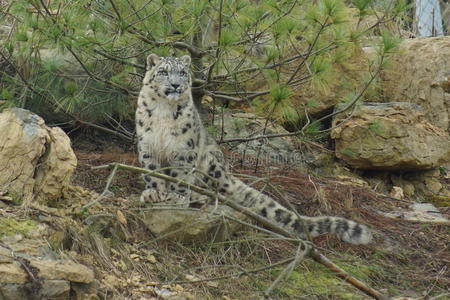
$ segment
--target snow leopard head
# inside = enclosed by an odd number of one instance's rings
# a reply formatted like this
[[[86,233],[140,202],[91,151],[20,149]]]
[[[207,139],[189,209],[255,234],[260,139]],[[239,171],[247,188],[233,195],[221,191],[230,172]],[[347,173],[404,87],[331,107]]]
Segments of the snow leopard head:
[[[144,80],[144,85],[147,85],[155,91],[158,97],[166,98],[175,101],[190,92],[191,81],[190,70],[191,57],[186,55],[179,58],[173,57],[160,57],[155,54],[150,54],[147,58],[147,71]]]

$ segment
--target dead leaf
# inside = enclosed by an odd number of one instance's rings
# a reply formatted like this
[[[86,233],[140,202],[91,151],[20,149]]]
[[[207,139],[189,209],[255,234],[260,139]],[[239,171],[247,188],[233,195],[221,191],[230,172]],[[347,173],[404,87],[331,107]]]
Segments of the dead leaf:
[[[218,282],[214,281],[208,281],[207,280],[206,285],[210,287],[218,288],[219,285]]]
[[[186,274],[185,276],[186,280],[191,281],[196,281],[201,280],[200,278],[189,274]]]
[[[119,222],[123,225],[127,225],[127,221],[123,213],[119,210],[117,210],[117,218]]]
[[[153,264],[157,262],[156,258],[155,257],[155,256],[150,254],[150,255],[147,256],[147,261]]]

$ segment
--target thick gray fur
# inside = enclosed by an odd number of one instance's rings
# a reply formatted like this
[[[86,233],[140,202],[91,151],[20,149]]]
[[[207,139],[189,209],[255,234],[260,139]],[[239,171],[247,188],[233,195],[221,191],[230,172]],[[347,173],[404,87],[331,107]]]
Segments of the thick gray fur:
[[[160,57],[152,53],[147,59],[147,70],[139,96],[136,114],[136,129],[138,140],[138,150],[140,163],[145,168],[152,170],[162,170],[168,175],[182,179],[193,184],[208,185],[216,189],[223,195],[252,210],[304,239],[309,235],[313,237],[326,233],[334,233],[343,241],[354,244],[368,244],[373,236],[366,226],[357,223],[343,218],[326,216],[316,217],[298,216],[268,196],[250,187],[230,174],[226,162],[220,149],[213,139],[208,136],[193,102],[191,93],[190,56],[184,56],[180,58],[170,57]],[[167,183],[163,180],[145,176],[146,187],[141,196],[141,201],[160,201],[165,195],[170,194],[191,202],[197,201],[200,197],[185,188],[173,183]]]

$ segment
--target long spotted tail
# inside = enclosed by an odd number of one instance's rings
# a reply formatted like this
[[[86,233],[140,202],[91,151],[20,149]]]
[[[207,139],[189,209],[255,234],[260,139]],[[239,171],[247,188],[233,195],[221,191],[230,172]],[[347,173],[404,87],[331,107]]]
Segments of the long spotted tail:
[[[327,216],[315,217],[299,216],[281,205],[273,199],[250,187],[239,180],[234,178],[232,181],[232,186],[229,190],[233,199],[240,204],[253,210],[260,215],[281,226],[287,230],[298,234],[300,238],[307,238],[307,236],[315,237],[327,233],[335,233],[340,240],[353,244],[367,244],[371,242],[372,238],[372,234],[366,226],[344,218]]]
[[[344,218],[327,216],[317,217],[309,217],[301,216],[300,222],[303,220],[307,227],[307,232],[313,237],[321,235],[327,233],[331,233],[336,234],[338,238],[345,242],[353,244],[366,244],[370,243],[372,239],[372,235],[370,231],[366,226]]]

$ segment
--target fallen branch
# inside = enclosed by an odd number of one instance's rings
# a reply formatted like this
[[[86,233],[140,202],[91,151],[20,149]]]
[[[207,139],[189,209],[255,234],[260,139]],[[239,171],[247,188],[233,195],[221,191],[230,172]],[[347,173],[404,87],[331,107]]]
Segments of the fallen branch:
[[[266,299],[270,299],[270,295],[274,289],[284,278],[288,278],[291,273],[296,266],[297,266],[299,262],[301,262],[310,251],[311,250],[311,246],[305,248],[303,247],[304,243],[301,243],[298,247],[297,252],[295,256],[293,261],[282,271],[276,279],[270,286],[270,287],[265,290],[264,295]]]
[[[113,174],[118,169],[122,169],[139,173],[143,173],[148,175],[154,177],[178,184],[200,194],[216,199],[222,204],[226,205],[240,212],[256,221],[272,231],[285,237],[293,238],[298,245],[299,242],[305,245],[305,248],[310,248],[307,254],[315,261],[323,265],[342,279],[374,299],[382,300],[387,298],[382,293],[368,286],[339,267],[312,246],[308,247],[307,242],[300,239],[294,234],[273,223],[267,219],[223,196],[215,192],[188,183],[182,180],[174,178],[170,176],[138,167],[117,163],[111,163],[109,164],[96,167],[96,169],[101,168],[113,168]],[[112,178],[111,174],[108,181]]]

